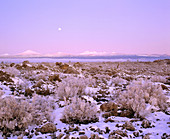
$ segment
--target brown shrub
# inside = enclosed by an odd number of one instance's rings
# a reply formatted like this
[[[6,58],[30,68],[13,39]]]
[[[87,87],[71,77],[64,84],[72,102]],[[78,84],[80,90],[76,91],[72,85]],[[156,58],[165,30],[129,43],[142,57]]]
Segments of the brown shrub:
[[[62,73],[71,74],[79,74],[79,72],[75,69],[71,67],[69,67]]]
[[[34,92],[34,91],[29,88],[26,88],[25,91],[24,95],[27,97],[28,96],[32,97],[32,96]]]
[[[6,81],[7,82],[13,82],[13,81],[10,76],[10,75],[5,72],[1,71],[0,72],[0,81],[2,82]]]
[[[113,102],[108,102],[110,103],[105,103],[100,106],[100,110],[106,112],[113,111],[111,110],[117,111],[118,106]]]
[[[51,92],[49,88],[48,89],[48,85],[47,88],[41,88],[35,89],[36,94],[45,96],[50,95],[55,93],[53,92]]]
[[[61,81],[63,80],[60,79],[59,74],[56,74],[49,76],[49,81],[53,82],[54,81],[62,82]]]

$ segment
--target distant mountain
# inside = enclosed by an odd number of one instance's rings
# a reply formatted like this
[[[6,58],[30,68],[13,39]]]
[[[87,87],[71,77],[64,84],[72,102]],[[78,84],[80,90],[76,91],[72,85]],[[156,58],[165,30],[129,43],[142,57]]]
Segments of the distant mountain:
[[[58,52],[46,54],[41,54],[35,51],[29,50],[27,50],[21,53],[15,54],[9,55],[11,54],[0,54],[0,57],[38,57],[36,58],[41,57],[72,57],[74,58],[79,57],[77,58],[82,57],[82,58],[85,57],[93,57],[91,58],[98,57],[118,57],[122,56],[124,57],[131,56],[135,57],[133,56],[142,57],[165,57],[169,58],[170,56],[170,55],[164,54],[129,54],[123,53],[107,52],[103,51],[99,52],[95,51],[85,51],[81,53],[77,54],[71,54],[62,52]]]
[[[166,54],[139,54],[136,56],[142,56],[155,57],[165,57],[170,56],[170,55]]]
[[[114,55],[117,53],[113,52],[110,53],[106,52],[102,52],[90,51],[86,51],[81,53],[80,52],[79,56],[107,56]]]
[[[59,57],[66,56],[70,56],[70,54],[61,52],[55,52],[57,53],[52,53],[43,55],[43,56],[48,57]]]
[[[4,57],[8,57],[10,55],[7,53],[3,54],[0,54],[0,56]]]
[[[41,54],[37,52],[31,50],[27,50],[21,53],[16,54],[16,56],[26,56],[30,57],[31,56],[41,56]]]

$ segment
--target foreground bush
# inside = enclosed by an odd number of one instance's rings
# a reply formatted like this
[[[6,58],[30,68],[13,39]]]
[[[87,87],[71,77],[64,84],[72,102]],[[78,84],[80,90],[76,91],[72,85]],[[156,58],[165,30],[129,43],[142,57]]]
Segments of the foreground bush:
[[[19,130],[23,130],[27,128],[30,125],[37,124],[37,125],[41,123],[42,121],[46,119],[46,120],[51,121],[52,105],[52,103],[47,100],[46,100],[43,98],[38,97],[34,97],[32,103],[27,102],[29,101],[13,98],[15,97],[7,96],[9,97],[0,98],[0,129],[4,134],[15,131]]]
[[[30,125],[33,119],[33,116],[31,115],[32,109],[31,105],[26,101],[20,101],[16,99],[13,97],[5,97],[0,99],[0,128],[4,133],[6,132],[10,132],[16,130],[24,129],[28,127],[28,125]]]
[[[72,77],[67,77],[67,78],[62,81],[62,82],[58,84],[60,86],[56,89],[56,93],[58,97],[62,100],[64,100],[64,98],[67,99],[73,97],[77,95],[80,96],[84,93],[87,86],[91,84],[93,84],[93,80],[87,79],[88,78]]]
[[[166,77],[160,76],[152,76],[151,79],[152,82],[158,82],[165,83],[166,81]]]
[[[34,118],[33,121],[33,123],[37,124],[37,125],[42,123],[43,120],[46,120],[51,122],[55,119],[54,118],[52,114],[54,108],[55,110],[55,104],[53,100],[43,96],[44,97],[37,95],[36,94],[33,98],[31,105],[33,109],[32,114]]]
[[[79,98],[74,97],[73,99],[72,97],[72,101],[70,105],[69,103],[69,105],[65,107],[61,121],[65,123],[77,123],[75,124],[81,123],[86,124],[92,122],[97,122],[99,119],[97,113],[97,109],[95,104],[92,104],[88,102],[86,102],[83,100]]]
[[[166,101],[167,99],[165,95],[163,93],[161,86],[151,83],[153,82],[143,81],[134,81],[136,82],[132,82],[132,84],[127,87],[127,91],[121,92],[117,100],[117,103],[120,104],[122,109],[124,109],[132,111],[135,115],[137,117],[145,117],[148,113],[149,112],[146,108],[146,104],[150,104],[152,106],[159,107],[160,109],[160,110],[164,111],[167,109],[167,105]]]
[[[18,76],[20,75],[20,71],[14,67],[8,67],[4,69],[4,71],[13,77]]]

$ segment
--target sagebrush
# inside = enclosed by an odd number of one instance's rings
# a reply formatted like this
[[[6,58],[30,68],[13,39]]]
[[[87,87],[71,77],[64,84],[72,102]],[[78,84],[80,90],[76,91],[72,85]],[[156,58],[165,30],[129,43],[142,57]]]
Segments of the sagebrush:
[[[117,98],[117,102],[121,107],[122,109],[126,109],[131,111],[136,114],[134,115],[137,117],[145,117],[148,112],[149,112],[146,108],[146,104],[150,104],[152,106],[159,107],[160,109],[160,110],[164,111],[167,109],[167,105],[166,101],[167,99],[165,95],[164,96],[163,91],[160,85],[155,84],[149,81],[134,81],[128,86],[126,91],[120,93],[118,99]]]
[[[23,130],[27,128],[29,126],[35,124],[40,124],[44,120],[52,121],[52,110],[54,106],[52,102],[42,97],[37,96],[33,97],[33,101],[31,102],[30,102],[26,100],[20,99],[11,96],[7,96],[3,98],[0,98],[0,129],[4,134],[10,132],[12,132],[18,130]]]
[[[86,87],[89,85],[93,84],[94,82],[94,81],[87,78],[79,77],[75,77],[69,76],[71,77],[67,77],[67,78],[62,80],[62,82],[57,85],[59,86],[56,90],[56,95],[62,100],[66,99],[71,98],[78,95],[79,96],[83,95],[85,92]]]
[[[72,97],[72,102],[67,106],[65,107],[61,121],[65,123],[80,123],[78,124],[82,123],[86,124],[92,122],[97,122],[99,120],[97,112],[97,108],[95,104],[87,102],[86,101],[81,99],[82,98],[75,97],[73,99]]]

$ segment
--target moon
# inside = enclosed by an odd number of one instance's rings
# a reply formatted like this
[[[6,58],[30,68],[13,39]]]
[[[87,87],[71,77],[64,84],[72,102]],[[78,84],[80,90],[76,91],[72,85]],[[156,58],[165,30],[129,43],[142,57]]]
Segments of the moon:
[[[61,31],[63,29],[60,27],[59,26],[58,31]]]

